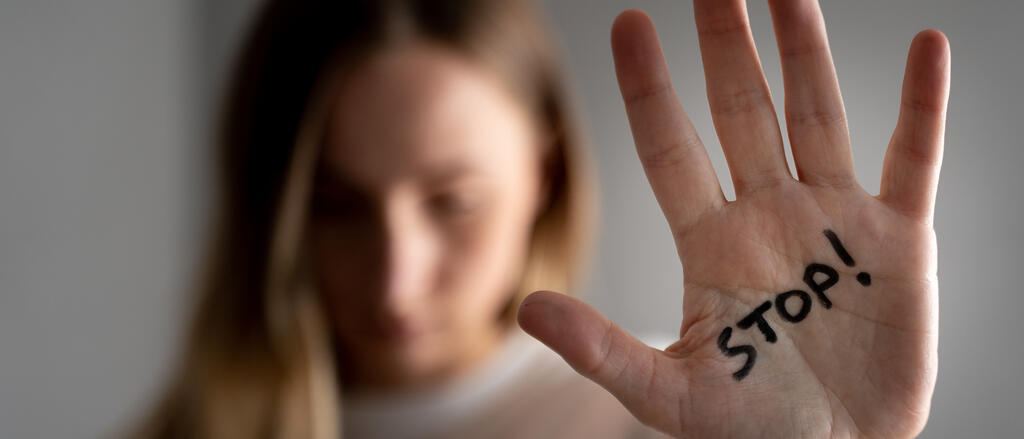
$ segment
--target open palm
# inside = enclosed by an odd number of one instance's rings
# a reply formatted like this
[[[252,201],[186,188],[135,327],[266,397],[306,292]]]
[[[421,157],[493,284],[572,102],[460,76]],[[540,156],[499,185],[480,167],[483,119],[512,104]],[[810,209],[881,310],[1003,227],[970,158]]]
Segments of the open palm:
[[[909,437],[921,432],[927,417],[936,374],[937,314],[936,247],[931,221],[942,147],[945,107],[948,94],[948,43],[939,31],[924,31],[913,40],[908,58],[899,119],[886,156],[880,196],[869,196],[855,180],[845,115],[820,10],[815,0],[770,1],[783,67],[788,132],[799,180],[789,174],[779,127],[748,24],[743,0],[696,0],[695,11],[713,120],[727,159],[738,198],[733,203],[726,200],[702,145],[674,93],[653,24],[643,12],[627,11],[616,20],[611,36],[619,82],[641,162],[671,228],[684,272],[683,319],[679,341],[663,351],[647,347],[580,300],[549,292],[537,292],[525,300],[518,316],[521,326],[563,356],[578,371],[611,391],[640,421],[680,437]]]

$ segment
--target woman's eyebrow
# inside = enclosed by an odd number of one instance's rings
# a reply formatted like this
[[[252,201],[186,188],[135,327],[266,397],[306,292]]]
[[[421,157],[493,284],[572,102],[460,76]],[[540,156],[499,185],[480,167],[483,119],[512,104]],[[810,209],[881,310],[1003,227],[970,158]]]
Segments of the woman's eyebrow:
[[[459,162],[433,168],[424,172],[420,180],[429,184],[441,184],[468,177],[475,175],[480,174],[479,169],[463,162]]]
[[[464,162],[455,162],[447,164],[425,167],[417,172],[411,173],[405,181],[428,186],[441,186],[460,180],[472,178],[482,174],[480,169]],[[371,187],[360,183],[350,178],[345,174],[320,163],[316,168],[313,179],[313,191],[318,192],[328,191],[341,194],[366,194],[375,191]]]

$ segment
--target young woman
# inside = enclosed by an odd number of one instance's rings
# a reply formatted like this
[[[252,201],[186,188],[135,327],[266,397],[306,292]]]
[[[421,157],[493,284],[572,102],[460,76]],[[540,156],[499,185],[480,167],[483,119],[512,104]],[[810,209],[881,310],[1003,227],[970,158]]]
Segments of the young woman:
[[[613,26],[612,43],[620,84],[641,161],[673,233],[684,270],[684,315],[679,341],[664,350],[649,348],[572,296],[535,290],[570,291],[585,239],[591,186],[553,51],[533,11],[521,1],[340,1],[274,1],[263,11],[243,53],[227,105],[221,152],[223,209],[182,364],[165,398],[138,435],[148,437],[630,437],[667,433],[682,437],[909,437],[923,429],[936,373],[937,284],[931,216],[941,154],[949,59],[946,39],[936,31],[921,32],[911,46],[899,122],[887,155],[881,194],[871,197],[855,182],[845,116],[816,0],[771,1],[783,67],[788,128],[799,180],[790,177],[775,114],[748,27],[743,0],[697,0],[695,8],[711,108],[736,188],[737,201],[726,202],[703,148],[672,90],[653,25],[642,12],[624,12]],[[523,335],[515,322],[561,356]]]

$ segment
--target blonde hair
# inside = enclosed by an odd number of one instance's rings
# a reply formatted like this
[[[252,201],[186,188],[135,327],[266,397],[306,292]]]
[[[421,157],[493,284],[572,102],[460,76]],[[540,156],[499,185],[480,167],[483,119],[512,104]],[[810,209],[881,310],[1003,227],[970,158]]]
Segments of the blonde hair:
[[[585,155],[554,50],[539,16],[527,0],[455,1],[406,0],[345,2],[281,0],[265,5],[242,50],[225,105],[219,141],[219,205],[210,252],[178,369],[161,401],[132,437],[247,438],[274,437],[338,438],[341,434],[340,408],[329,329],[310,278],[304,248],[310,188],[324,130],[330,97],[339,77],[372,52],[407,39],[425,39],[451,48],[495,70],[535,113],[550,137],[552,146],[546,158],[548,203],[536,219],[521,285],[507,307],[509,322],[523,297],[536,289],[571,292],[587,249],[594,201],[589,159]]]

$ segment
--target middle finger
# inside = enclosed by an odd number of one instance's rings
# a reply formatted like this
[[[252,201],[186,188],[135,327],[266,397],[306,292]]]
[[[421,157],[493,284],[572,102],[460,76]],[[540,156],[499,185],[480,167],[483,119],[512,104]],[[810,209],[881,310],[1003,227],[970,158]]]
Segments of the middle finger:
[[[759,187],[769,186],[791,177],[786,162],[781,135],[769,88],[764,76],[750,29],[744,0],[695,0],[695,18],[698,32],[712,118],[730,169],[737,197]]]

